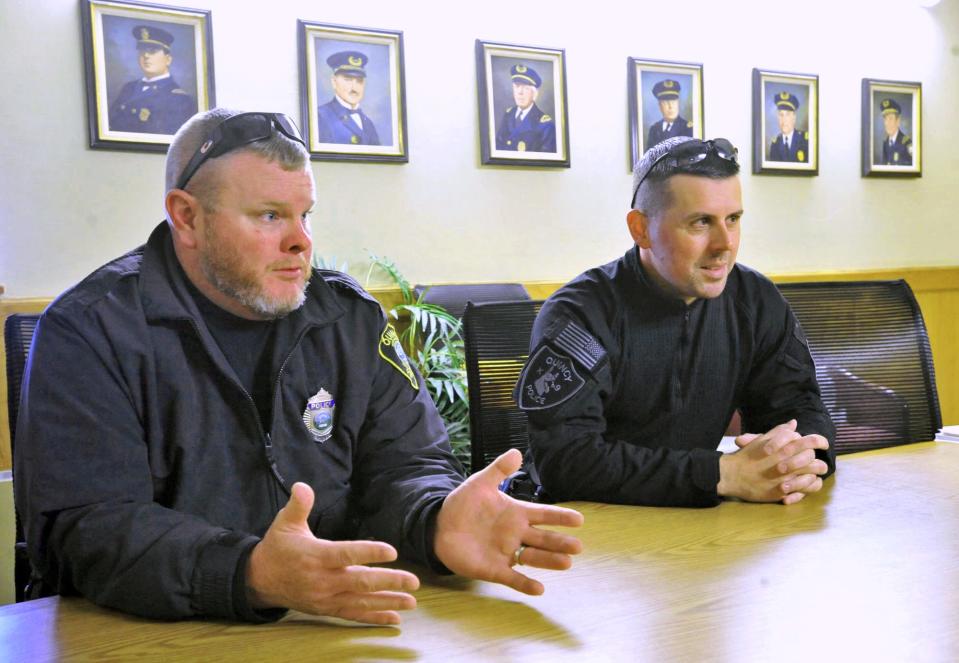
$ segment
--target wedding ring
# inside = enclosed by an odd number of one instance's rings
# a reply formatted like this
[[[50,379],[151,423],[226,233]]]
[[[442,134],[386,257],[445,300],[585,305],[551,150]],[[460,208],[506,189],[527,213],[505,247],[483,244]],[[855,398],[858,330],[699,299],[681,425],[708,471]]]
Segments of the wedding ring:
[[[528,546],[522,543],[514,552],[513,557],[514,565],[523,565],[520,559],[523,552]]]

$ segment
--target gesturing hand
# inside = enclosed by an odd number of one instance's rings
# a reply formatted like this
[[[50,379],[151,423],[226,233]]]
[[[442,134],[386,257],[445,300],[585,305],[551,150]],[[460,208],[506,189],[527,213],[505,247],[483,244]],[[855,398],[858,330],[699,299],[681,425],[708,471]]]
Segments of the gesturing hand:
[[[781,501],[786,505],[800,501],[807,494],[820,490],[823,484],[819,475],[827,473],[828,467],[826,463],[815,458],[815,449],[828,449],[829,443],[823,436],[816,434],[801,436],[796,431],[797,422],[793,420],[776,427],[764,434],[745,434],[735,438],[740,450],[732,454],[723,455],[720,460],[720,482],[716,489],[720,495],[737,497],[750,501],[764,502]]]
[[[397,611],[415,608],[415,599],[407,593],[420,587],[415,575],[401,570],[374,568],[364,565],[393,561],[397,556],[395,549],[386,543],[370,541],[348,541],[336,542],[319,539],[313,535],[307,522],[314,498],[313,490],[305,483],[297,483],[292,487],[290,501],[277,515],[264,537],[253,549],[246,570],[246,584],[250,603],[254,608],[285,607],[312,614],[333,616],[371,624],[397,624],[401,620]]]
[[[579,540],[569,535],[538,529],[536,525],[580,526],[584,519],[579,512],[566,508],[522,502],[508,496],[497,489],[500,483],[520,467],[522,456],[518,450],[510,450],[498,457],[490,466],[474,474],[447,496],[438,515],[434,545],[435,552],[440,561],[453,572],[468,577],[500,583],[527,594],[543,594],[543,584],[516,571],[513,566],[516,562],[535,567],[560,570],[569,568],[572,562],[570,555],[579,553],[582,547]],[[524,545],[516,561],[516,552]]]

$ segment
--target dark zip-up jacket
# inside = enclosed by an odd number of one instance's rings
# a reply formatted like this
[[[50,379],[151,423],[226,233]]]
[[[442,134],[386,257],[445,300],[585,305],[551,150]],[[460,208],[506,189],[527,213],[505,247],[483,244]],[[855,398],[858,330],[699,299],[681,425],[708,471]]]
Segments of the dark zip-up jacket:
[[[276,323],[272,422],[268,428],[201,319],[175,255],[167,223],[160,223],[146,245],[102,267],[48,306],[38,325],[23,390],[15,454],[16,503],[23,518],[32,563],[56,592],[78,592],[99,604],[150,617],[169,618],[208,616],[256,620],[278,616],[251,611],[245,602],[244,560],[287,500],[289,487],[298,480],[311,485],[317,497],[308,523],[319,538],[334,539],[371,537],[393,544],[403,558],[435,564],[429,530],[444,497],[463,480],[441,420],[419,377],[393,347],[382,308],[346,275],[314,271],[304,306]],[[332,413],[332,431],[326,419],[309,429],[313,413]],[[308,401],[323,389],[325,394],[308,410]]]
[[[821,400],[814,367],[802,329],[775,285],[757,272],[736,264],[721,295],[713,299],[698,299],[687,306],[681,299],[667,297],[645,276],[636,247],[620,259],[588,271],[558,290],[544,305],[533,327],[530,357],[517,388],[517,400],[529,417],[531,455],[545,490],[556,500],[578,499],[642,505],[707,506],[718,505],[719,456],[716,448],[735,410],[740,409],[745,431],[762,433],[795,417],[800,434],[819,433],[834,444],[835,429]],[[816,452],[834,471],[835,452]]]

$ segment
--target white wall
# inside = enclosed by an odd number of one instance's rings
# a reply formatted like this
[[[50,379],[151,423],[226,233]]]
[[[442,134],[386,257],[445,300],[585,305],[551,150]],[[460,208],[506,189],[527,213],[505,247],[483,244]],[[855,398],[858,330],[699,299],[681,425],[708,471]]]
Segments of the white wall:
[[[630,179],[627,169],[626,56],[705,63],[706,134],[730,137],[747,156],[743,177],[746,212],[741,261],[772,273],[959,263],[959,238],[953,216],[959,207],[959,0],[946,0],[930,11],[903,0],[805,1],[780,12],[773,3],[690,1],[675,3],[633,2],[519,3],[496,0],[478,3],[369,1],[361,2],[185,0],[183,5],[213,9],[216,96],[219,105],[259,110],[283,110],[299,118],[296,19],[404,30],[411,162],[401,165],[314,162],[318,188],[314,233],[318,253],[349,259],[353,271],[361,271],[366,248],[392,257],[413,281],[565,280],[585,268],[620,255],[629,244],[623,220]],[[1,0],[0,7],[0,279],[11,297],[52,296],[103,262],[142,242],[162,214],[163,155],[88,149],[79,12],[76,0]],[[479,166],[474,49],[475,38],[566,48],[572,165],[569,169],[496,168]],[[750,172],[752,67],[820,74],[821,153],[819,177],[752,176]],[[921,179],[864,179],[860,177],[860,81],[864,77],[923,82],[924,174]]]

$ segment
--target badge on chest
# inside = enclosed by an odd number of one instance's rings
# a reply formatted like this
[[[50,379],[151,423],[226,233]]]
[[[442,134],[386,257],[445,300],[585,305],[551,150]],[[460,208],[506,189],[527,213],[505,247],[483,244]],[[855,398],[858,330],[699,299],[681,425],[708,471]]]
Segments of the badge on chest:
[[[332,437],[334,419],[335,401],[332,395],[322,388],[308,400],[302,417],[304,424],[316,442],[323,443]]]

